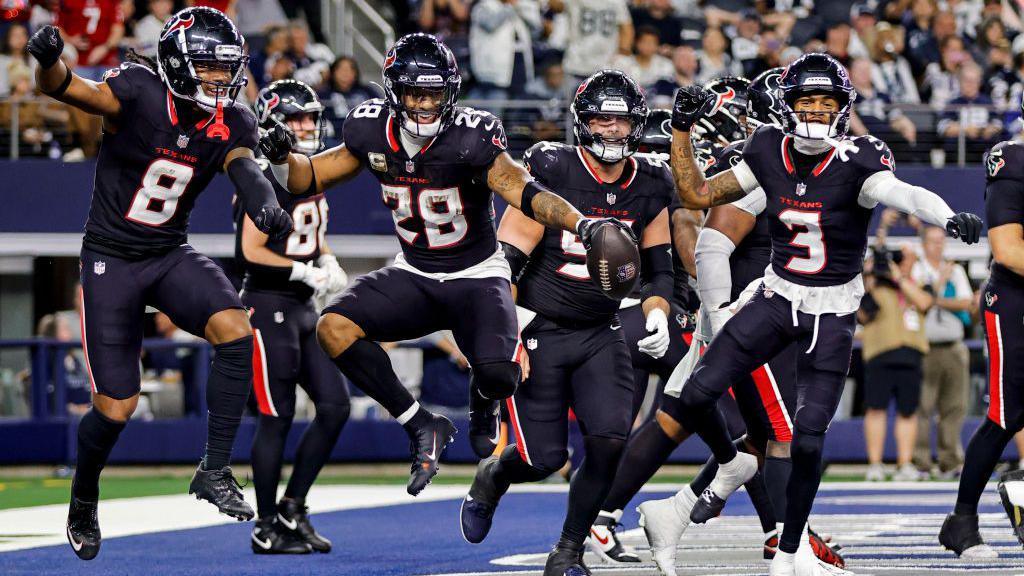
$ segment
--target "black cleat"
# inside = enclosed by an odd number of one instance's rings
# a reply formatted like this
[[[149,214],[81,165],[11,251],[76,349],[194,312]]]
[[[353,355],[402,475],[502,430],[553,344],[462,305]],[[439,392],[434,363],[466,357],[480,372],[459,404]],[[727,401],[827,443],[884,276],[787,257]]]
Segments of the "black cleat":
[[[256,521],[250,537],[252,550],[256,554],[267,555],[290,554],[308,554],[312,552],[310,544],[302,540],[296,533],[282,525],[277,516],[270,516]]]
[[[592,573],[584,563],[582,549],[562,547],[556,546],[549,555],[546,562],[543,576],[591,576]]]
[[[498,461],[498,456],[491,456],[479,462],[475,477],[468,494],[460,507],[460,526],[463,538],[472,545],[482,542],[486,537],[491,527],[495,510],[504,491],[495,485],[490,470]]]
[[[998,558],[998,553],[983,541],[979,531],[977,514],[971,515],[948,514],[944,522],[938,536],[939,543],[947,549],[952,550],[958,557],[973,558]]]
[[[241,486],[233,476],[230,466],[215,470],[204,470],[201,463],[191,481],[188,494],[195,494],[197,499],[203,499],[215,505],[221,513],[235,518],[240,521],[252,519],[255,515],[254,511],[250,505],[245,502],[241,490]]]
[[[591,527],[587,542],[592,551],[600,557],[603,561],[611,563],[640,563],[641,559],[632,548],[623,545],[617,536],[616,530],[620,525],[614,517],[601,512]]]
[[[501,420],[500,401],[483,398],[474,386],[470,388],[470,421],[469,434],[471,447],[478,458],[486,458],[494,453],[500,440],[500,426]]]
[[[690,518],[691,522],[698,524],[704,523],[720,515],[725,506],[726,501],[716,495],[710,487],[704,490],[697,500],[690,512]]]
[[[98,523],[97,508],[98,502],[86,502],[72,496],[70,504],[66,528],[66,536],[76,555],[83,560],[90,560],[96,557],[99,551],[101,543],[101,533]]]
[[[431,481],[438,471],[438,461],[446,446],[451,443],[457,430],[449,419],[441,415],[431,414],[431,419],[429,423],[413,433],[411,447],[413,454],[413,462],[411,468],[411,476],[407,485],[407,492],[413,496],[418,495]]]
[[[311,546],[312,550],[322,553],[329,553],[333,547],[331,541],[318,534],[309,521],[308,508],[304,503],[303,499],[282,498],[278,505],[277,521],[280,526],[294,533],[294,535]]]

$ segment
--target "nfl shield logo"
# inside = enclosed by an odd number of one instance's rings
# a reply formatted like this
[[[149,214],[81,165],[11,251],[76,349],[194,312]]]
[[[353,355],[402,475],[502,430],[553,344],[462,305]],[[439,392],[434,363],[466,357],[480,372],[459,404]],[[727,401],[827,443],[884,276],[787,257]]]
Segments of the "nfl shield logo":
[[[414,162],[410,160],[405,163],[405,169],[407,173],[414,173],[415,171],[415,164]]]
[[[606,195],[606,199],[608,204],[615,204],[617,196],[614,192],[608,192]]]
[[[183,134],[180,134],[177,139],[177,146],[180,148],[186,148],[189,143],[189,137]]]
[[[795,192],[797,196],[803,196],[806,192],[806,184],[805,184],[801,182],[797,184]]]
[[[105,273],[105,262],[101,261],[96,261],[98,262],[94,262],[94,275],[101,275]]]
[[[527,340],[526,345],[527,349],[531,350],[535,350],[538,346],[538,342],[536,338],[531,338]]]
[[[274,314],[274,322],[278,324],[282,324],[284,321],[284,315],[282,311],[276,311]]]

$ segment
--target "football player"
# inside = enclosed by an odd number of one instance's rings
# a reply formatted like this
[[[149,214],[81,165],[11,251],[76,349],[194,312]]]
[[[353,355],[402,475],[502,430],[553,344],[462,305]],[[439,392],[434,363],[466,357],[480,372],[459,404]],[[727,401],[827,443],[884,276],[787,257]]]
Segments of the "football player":
[[[546,228],[512,207],[503,216],[498,232],[515,279],[523,339],[530,358],[530,374],[507,403],[515,441],[500,454],[482,460],[461,512],[461,530],[469,543],[480,543],[489,531],[500,498],[512,484],[542,480],[562,467],[567,458],[568,409],[573,410],[584,436],[585,456],[571,483],[567,513],[559,541],[547,559],[544,576],[560,576],[586,571],[582,558],[584,542],[612,482],[633,421],[635,387],[628,348],[616,313],[620,303],[605,296],[591,281],[585,261],[587,242],[568,231]],[[523,156],[530,173],[543,183],[555,186],[589,218],[618,217],[640,238],[642,301],[648,334],[637,343],[640,350],[658,359],[669,348],[668,316],[673,289],[668,207],[672,199],[672,176],[658,158],[634,159],[649,112],[642,92],[633,80],[620,71],[602,70],[585,80],[576,92],[571,108],[578,147],[541,141]]]
[[[318,315],[313,296],[340,292],[348,279],[324,240],[328,222],[328,202],[322,193],[297,197],[275,182],[267,161],[260,159],[282,207],[292,215],[293,231],[286,237],[274,240],[258,230],[243,210],[236,209],[236,259],[245,267],[242,300],[249,312],[254,334],[253,385],[259,413],[251,454],[258,515],[250,540],[254,554],[330,552],[331,542],[318,534],[310,523],[305,498],[333,448],[350,412],[347,384],[317,343],[315,331]],[[323,148],[323,106],[312,88],[298,80],[277,80],[259,92],[255,108],[261,132],[282,124],[296,136],[295,153],[311,155]],[[282,499],[276,501],[285,443],[294,415],[297,383],[305,389],[317,411],[298,443],[294,466]]]
[[[511,396],[524,374],[516,358],[518,335],[508,264],[497,242],[493,220],[492,190],[537,222],[578,235],[588,243],[596,224],[533,178],[506,153],[506,137],[500,121],[490,113],[456,106],[461,80],[453,54],[442,42],[428,34],[411,34],[400,38],[387,54],[383,67],[385,99],[368,100],[351,111],[345,122],[344,144],[311,157],[291,153],[290,135],[279,126],[261,141],[268,158],[278,166],[277,173],[293,193],[313,192],[352,177],[365,165],[380,180],[384,203],[391,209],[402,250],[394,264],[356,279],[342,295],[323,310],[317,329],[320,344],[347,378],[381,404],[408,432],[415,450],[408,492],[416,496],[437,472],[437,461],[455,431],[450,420],[422,409],[396,376],[387,355],[374,341],[400,341],[448,328],[472,366],[470,440],[478,456],[494,452],[499,430],[498,401]]]
[[[1024,314],[1024,181],[1024,150],[1018,142],[1006,141],[995,145],[985,156],[987,175],[985,201],[988,236],[993,258],[990,277],[981,292],[981,310],[988,360],[989,407],[986,418],[974,433],[968,445],[955,508],[946,518],[939,534],[939,543],[964,558],[995,558],[998,552],[983,542],[978,527],[978,502],[1006,445],[1024,425],[1024,389],[1021,382],[1024,366],[1024,336],[1020,321]],[[999,492],[1017,536],[1024,543],[1022,523],[1023,486],[1019,473],[1010,472],[1000,479]]]
[[[758,290],[716,335],[683,387],[680,397],[684,420],[708,445],[719,464],[717,475],[692,506],[690,519],[704,522],[732,492],[758,472],[757,457],[737,451],[714,404],[725,390],[794,343],[798,344],[797,396],[791,445],[792,472],[788,483],[785,525],[771,568],[772,576],[825,573],[834,568],[819,561],[807,545],[799,546],[820,479],[823,437],[838,405],[850,360],[856,311],[863,293],[862,266],[872,208],[881,202],[946,229],[969,244],[979,240],[981,219],[970,213],[954,214],[942,199],[926,189],[904,183],[895,177],[893,157],[886,144],[870,136],[850,138],[846,135],[855,94],[844,67],[829,55],[815,53],[803,56],[788,67],[781,77],[779,92],[785,112],[783,128],[761,125],[746,142],[740,163],[708,179],[694,163],[689,133],[695,122],[714,106],[715,96],[700,87],[687,87],[678,92],[673,113],[672,166],[680,199],[685,207],[700,208],[730,203],[750,195],[769,217],[772,259]]]
[[[79,424],[77,465],[67,526],[67,537],[79,558],[91,559],[98,553],[101,539],[97,518],[98,478],[112,447],[138,403],[140,387],[139,359],[146,305],[152,305],[167,314],[176,325],[213,343],[215,353],[206,389],[209,411],[206,453],[188,489],[240,521],[254,516],[228,466],[233,442],[248,397],[252,370],[252,331],[242,303],[220,267],[187,244],[187,223],[196,199],[217,172],[226,171],[256,228],[272,237],[288,233],[292,224],[254,158],[258,135],[253,112],[233,101],[245,82],[246,57],[243,38],[228,18],[212,8],[187,8],[166,21],[159,39],[157,62],[139,58],[107,72],[99,83],[79,78],[59,60],[64,44],[57,29],[47,25],[36,32],[28,47],[39,64],[36,83],[43,93],[70,105],[103,117],[105,135],[98,159],[91,205],[81,255],[82,339],[95,405]]]

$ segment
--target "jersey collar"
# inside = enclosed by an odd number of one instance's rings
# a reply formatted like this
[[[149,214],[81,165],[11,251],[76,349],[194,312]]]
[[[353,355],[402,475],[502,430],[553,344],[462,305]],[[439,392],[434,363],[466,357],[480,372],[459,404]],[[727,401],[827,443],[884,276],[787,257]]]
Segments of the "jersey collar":
[[[785,168],[788,174],[795,175],[795,164],[790,154],[789,148],[789,144],[793,136],[786,134],[781,142],[781,154]],[[834,146],[814,169],[811,174],[817,178],[830,164],[836,153],[836,149]]]
[[[622,174],[616,182],[622,182],[619,187],[624,190],[630,186],[635,178],[638,171],[637,160],[631,156],[627,158],[627,165]],[[583,152],[581,147],[577,146],[576,151],[579,158],[585,169],[594,180],[600,184],[615,184],[615,182],[607,182],[602,179],[598,173],[589,162]]]
[[[394,124],[394,117],[389,115],[385,128],[386,132],[386,138],[389,146],[394,153],[398,153],[402,148],[400,140],[400,134],[396,132],[399,130]],[[436,140],[438,136],[433,136],[427,141],[415,156],[419,157],[429,149]]]
[[[172,126],[178,127],[178,116],[173,96],[170,91],[167,91],[167,111],[169,120]],[[197,130],[201,130],[209,125],[214,120],[217,115],[217,111],[211,113],[208,117],[202,118],[196,123],[195,127]]]

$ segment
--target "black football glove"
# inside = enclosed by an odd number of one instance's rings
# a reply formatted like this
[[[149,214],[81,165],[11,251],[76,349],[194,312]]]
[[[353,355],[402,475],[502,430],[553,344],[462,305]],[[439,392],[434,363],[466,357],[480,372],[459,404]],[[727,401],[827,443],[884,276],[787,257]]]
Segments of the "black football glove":
[[[634,244],[638,243],[638,239],[632,229],[626,224],[615,218],[601,218],[595,219],[581,218],[577,223],[576,228],[576,232],[586,250],[591,250],[593,234],[601,224],[609,223],[618,227],[625,231]]]
[[[45,25],[34,33],[28,44],[27,49],[43,69],[48,69],[57,63],[64,49],[64,43],[57,27],[50,25]]]
[[[946,224],[947,233],[952,237],[961,239],[965,244],[973,244],[979,241],[982,228],[982,221],[977,215],[967,212],[960,212],[948,220]]]
[[[715,103],[716,97],[712,92],[698,85],[694,85],[681,88],[677,91],[673,107],[671,124],[674,129],[684,132],[689,132],[696,121],[703,116],[710,112]]]
[[[273,164],[283,164],[287,162],[288,155],[292,150],[296,142],[296,138],[293,132],[286,127],[280,124],[276,124],[259,140],[259,147],[262,154]]]
[[[253,221],[255,226],[262,232],[268,235],[271,239],[278,240],[287,237],[293,230],[293,221],[287,212],[279,206],[272,206],[266,205],[261,208],[260,212]]]

